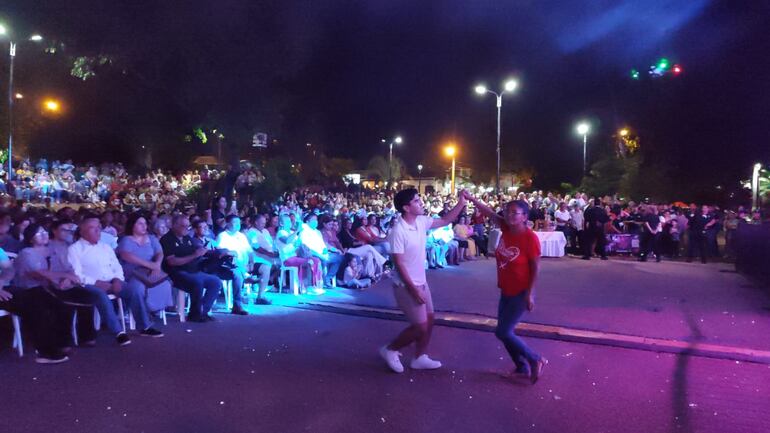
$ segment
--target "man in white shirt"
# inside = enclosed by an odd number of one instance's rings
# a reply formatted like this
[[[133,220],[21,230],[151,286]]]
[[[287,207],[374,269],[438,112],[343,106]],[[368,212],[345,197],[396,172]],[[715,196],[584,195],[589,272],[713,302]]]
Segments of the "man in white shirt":
[[[94,215],[86,215],[79,226],[80,239],[69,247],[67,257],[75,275],[79,278],[80,282],[93,296],[93,302],[110,331],[116,334],[118,344],[123,346],[131,343],[120,322],[123,318],[118,318],[108,294],[112,294],[122,299],[125,305],[131,312],[141,331],[139,335],[153,337],[162,337],[163,333],[153,328],[147,312],[144,300],[143,286],[126,284],[122,268],[113,249],[106,244],[99,241],[101,229],[99,218]]]
[[[277,251],[274,246],[274,242],[270,233],[266,228],[266,217],[260,214],[252,217],[252,227],[246,232],[246,236],[252,248],[255,252],[254,257],[254,261],[258,268],[254,271],[258,272],[259,280],[258,297],[256,301],[257,304],[270,304],[270,301],[266,299],[265,294],[273,267],[280,266],[279,256]]]
[[[399,358],[401,349],[413,343],[416,344],[415,357],[409,366],[414,369],[433,369],[440,368],[442,364],[438,361],[432,359],[425,353],[430,340],[434,319],[434,313],[431,295],[427,282],[424,263],[426,255],[426,236],[428,230],[445,226],[456,220],[466,204],[462,189],[458,194],[459,199],[457,205],[440,219],[434,219],[425,215],[422,201],[416,189],[410,188],[398,192],[394,198],[395,207],[401,214],[401,218],[395,222],[388,237],[392,250],[392,255],[395,266],[394,285],[394,294],[398,305],[411,325],[403,331],[389,344],[381,348],[380,353],[388,365],[394,372],[401,373],[404,369]]]
[[[570,211],[570,218],[572,227],[570,239],[570,244],[574,252],[581,252],[584,240],[583,234],[584,226],[584,217],[582,209],[577,201]]]
[[[242,308],[241,302],[242,290],[248,271],[254,263],[253,259],[254,253],[252,248],[248,240],[244,234],[240,232],[241,224],[240,218],[234,214],[230,214],[225,219],[226,226],[224,231],[220,232],[217,236],[215,243],[218,248],[228,250],[233,257],[233,263],[235,267],[232,271],[233,274],[232,287],[233,304],[232,313],[238,315],[248,315],[248,312]]]

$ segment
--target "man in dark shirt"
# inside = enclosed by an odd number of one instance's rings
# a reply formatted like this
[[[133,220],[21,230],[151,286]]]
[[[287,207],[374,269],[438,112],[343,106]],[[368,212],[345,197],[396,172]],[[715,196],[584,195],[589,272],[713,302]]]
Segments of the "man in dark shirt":
[[[705,225],[708,220],[708,215],[703,215],[694,204],[691,204],[689,212],[687,214],[688,223],[687,232],[688,236],[687,255],[686,262],[691,262],[695,254],[696,248],[699,252],[702,263],[706,264],[706,248]]]
[[[656,258],[656,262],[661,262],[661,257],[659,249],[660,227],[660,219],[657,213],[657,208],[653,205],[648,205],[643,207],[642,218],[642,231],[640,235],[640,261],[644,262],[647,261],[647,256],[652,252]]]
[[[586,239],[584,253],[582,259],[586,260],[590,260],[594,246],[596,252],[601,258],[601,260],[607,260],[605,244],[606,244],[604,225],[609,221],[609,217],[601,204],[601,200],[597,198],[594,201],[594,205],[588,208],[584,212],[584,235]]]
[[[163,270],[169,274],[175,287],[188,293],[191,299],[188,319],[197,322],[203,322],[215,320],[208,314],[211,309],[222,287],[222,281],[217,276],[205,273],[200,270],[201,259],[208,251],[204,248],[195,246],[192,238],[188,235],[190,224],[187,215],[175,215],[172,221],[172,226],[170,231],[160,239],[164,254]]]

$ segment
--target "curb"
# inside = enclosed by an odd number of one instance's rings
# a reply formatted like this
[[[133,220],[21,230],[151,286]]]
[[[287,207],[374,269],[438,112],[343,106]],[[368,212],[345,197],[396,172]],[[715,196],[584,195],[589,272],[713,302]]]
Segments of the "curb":
[[[650,351],[728,360],[748,362],[770,365],[770,351],[675,340],[589,330],[542,324],[520,322],[516,329],[518,335],[530,337]],[[352,304],[320,302],[316,301],[282,306],[293,308],[380,319],[406,321],[400,310],[363,306]],[[496,319],[484,316],[464,313],[449,313],[436,311],[435,323],[441,326],[490,332],[494,332],[497,323]]]

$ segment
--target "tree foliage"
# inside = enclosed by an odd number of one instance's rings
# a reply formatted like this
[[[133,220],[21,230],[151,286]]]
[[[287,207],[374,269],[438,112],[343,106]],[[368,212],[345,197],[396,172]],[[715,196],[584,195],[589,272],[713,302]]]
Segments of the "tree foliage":
[[[392,158],[392,164],[389,165],[387,158],[378,155],[370,159],[370,160],[367,166],[367,170],[370,176],[380,180],[387,181],[390,173],[393,181],[398,181],[402,179],[405,173],[403,161],[396,157]]]

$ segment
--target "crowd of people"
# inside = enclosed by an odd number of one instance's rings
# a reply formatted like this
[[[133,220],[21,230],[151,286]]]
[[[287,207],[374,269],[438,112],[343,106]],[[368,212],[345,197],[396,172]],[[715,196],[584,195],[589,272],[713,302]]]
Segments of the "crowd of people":
[[[402,211],[395,206],[393,191],[337,192],[307,189],[287,192],[275,202],[259,203],[243,194],[217,196],[208,208],[200,208],[186,199],[188,190],[227,175],[223,172],[205,170],[174,176],[159,170],[132,176],[119,164],[76,167],[70,162],[48,164],[43,160],[34,165],[22,163],[10,188],[0,210],[0,308],[18,313],[30,327],[40,363],[64,362],[71,347],[95,345],[94,314],[121,345],[131,344],[122,315],[116,313],[112,303],[119,300],[137,326],[139,336],[163,337],[152,323],[163,311],[175,307],[174,289],[186,292],[189,300],[188,320],[201,323],[217,320],[210,314],[218,298],[225,293],[225,304],[232,314],[247,315],[243,301],[269,306],[268,290],[282,286],[286,268],[295,269],[298,292],[316,295],[336,286],[362,290],[394,272],[392,230],[400,224]],[[568,250],[585,258],[607,258],[607,233],[639,236],[639,259],[677,257],[685,251],[688,259],[720,257],[717,235],[725,231],[725,254],[731,254],[731,237],[739,224],[760,222],[760,215],[741,209],[725,212],[715,206],[639,204],[610,197],[590,197],[581,192],[572,196],[535,191],[512,196],[483,193],[466,204],[465,199],[432,193],[416,195],[423,216],[438,223],[426,225],[424,248],[419,255],[422,268],[439,269],[490,256],[497,245],[489,245],[490,231],[499,227],[505,202],[526,203],[524,222],[530,229],[564,231]],[[262,180],[257,169],[240,172],[231,188],[237,191]],[[48,206],[30,205],[43,200]]]

